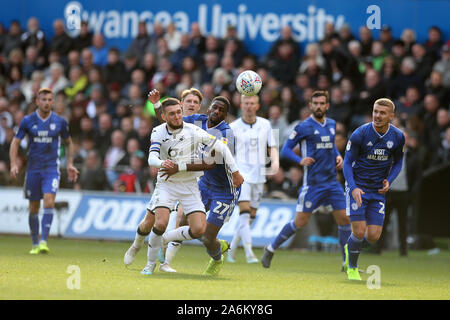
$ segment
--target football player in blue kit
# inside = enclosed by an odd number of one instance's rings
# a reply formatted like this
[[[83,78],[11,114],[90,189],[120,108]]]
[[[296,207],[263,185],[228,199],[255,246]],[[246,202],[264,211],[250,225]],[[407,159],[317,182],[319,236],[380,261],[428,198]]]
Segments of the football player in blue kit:
[[[401,171],[405,138],[401,130],[390,124],[394,117],[395,106],[393,102],[385,97],[374,102],[372,117],[372,122],[362,125],[354,131],[347,143],[343,171],[346,182],[347,215],[350,217],[352,232],[345,247],[348,280],[361,280],[357,266],[360,250],[365,243],[372,243],[378,240],[381,234],[385,215],[385,195],[390,185]]]
[[[336,132],[336,123],[333,119],[325,117],[329,106],[328,91],[315,91],[311,97],[309,105],[312,115],[304,121],[297,125],[282,149],[282,155],[294,162],[303,166],[303,184],[299,191],[295,219],[286,224],[275,238],[272,243],[265,247],[261,261],[263,267],[269,268],[275,251],[282,243],[295,234],[297,230],[307,224],[313,212],[321,206],[332,206],[333,215],[338,225],[338,236],[341,247],[344,267],[345,257],[344,246],[351,232],[349,219],[346,215],[346,207],[344,191],[337,179],[336,169],[342,169],[343,159],[338,150],[334,141]],[[293,149],[300,144],[301,156],[297,155]]]
[[[228,221],[233,211],[240,194],[240,188],[234,188],[232,174],[222,159],[216,159],[215,165],[212,169],[204,171],[204,175],[199,180],[199,187],[203,204],[208,212],[206,231],[201,239],[211,257],[209,264],[205,272],[208,275],[218,275],[223,264],[223,253],[228,249],[229,245],[226,241],[217,239],[217,235],[224,223]],[[183,121],[194,124],[198,126],[228,145],[230,150],[234,155],[234,137],[233,132],[225,120],[227,116],[230,104],[227,98],[220,96],[216,96],[212,101],[210,106],[208,107],[207,114],[195,114],[183,117]],[[180,247],[180,242],[177,243],[171,242],[166,252],[166,259],[165,263],[169,264]],[[168,175],[175,174],[177,169],[164,169]],[[155,89],[154,93],[149,95],[150,99],[159,100]],[[214,163],[214,159],[206,160],[207,163]],[[185,224],[184,216],[179,225]],[[202,153],[208,153],[204,149]]]
[[[54,102],[52,90],[43,87],[38,93],[36,100],[37,110],[31,114],[24,117],[11,144],[10,151],[11,166],[10,173],[14,179],[19,171],[17,163],[19,146],[22,139],[27,135],[29,148],[27,156],[27,169],[25,181],[25,195],[29,202],[30,209],[29,224],[33,247],[29,254],[48,253],[47,241],[53,217],[55,198],[59,186],[60,176],[59,168],[60,164],[60,152],[61,138],[67,146],[66,156],[68,177],[70,181],[76,181],[79,172],[73,165],[73,144],[69,134],[68,125],[65,119],[52,112]],[[44,212],[41,224],[41,239],[39,242],[39,216],[40,202],[43,197],[44,203]]]

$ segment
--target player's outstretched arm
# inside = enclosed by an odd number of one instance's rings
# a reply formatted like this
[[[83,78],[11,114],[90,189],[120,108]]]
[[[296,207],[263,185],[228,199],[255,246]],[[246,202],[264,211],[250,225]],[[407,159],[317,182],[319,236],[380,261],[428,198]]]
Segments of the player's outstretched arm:
[[[279,155],[278,148],[276,147],[270,147],[269,149],[269,153],[271,164],[269,175],[273,175],[277,173],[279,169]]]
[[[14,137],[11,143],[9,152],[10,160],[10,167],[11,165],[10,172],[11,176],[15,179],[16,178],[19,171],[19,168],[17,163],[18,153],[21,139]]]
[[[68,177],[69,181],[74,182],[77,180],[79,172],[73,164],[74,146],[71,138],[70,137],[64,140],[64,141],[67,147],[66,159],[67,163],[67,169]]]

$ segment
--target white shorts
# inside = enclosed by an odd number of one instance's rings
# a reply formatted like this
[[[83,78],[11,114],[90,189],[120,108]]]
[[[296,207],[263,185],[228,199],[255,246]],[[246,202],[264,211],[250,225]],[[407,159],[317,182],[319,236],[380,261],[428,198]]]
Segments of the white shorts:
[[[244,182],[241,187],[241,191],[238,203],[247,201],[250,202],[250,207],[253,208],[258,209],[263,194],[264,188],[264,183],[249,183],[245,181]]]
[[[154,209],[160,207],[164,207],[172,211],[178,200],[186,215],[190,215],[188,214],[199,211],[206,214],[204,205],[201,199],[200,192],[198,187],[197,178],[189,181],[178,181],[174,182],[170,181],[159,181],[156,185],[148,206],[147,210],[154,212]]]

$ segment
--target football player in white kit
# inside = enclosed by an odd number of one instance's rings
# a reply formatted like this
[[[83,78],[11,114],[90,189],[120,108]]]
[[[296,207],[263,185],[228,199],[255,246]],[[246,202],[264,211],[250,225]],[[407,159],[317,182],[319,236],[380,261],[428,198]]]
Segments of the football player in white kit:
[[[216,143],[217,139],[195,125],[183,122],[182,115],[182,107],[178,99],[168,98],[162,104],[162,114],[166,122],[154,128],[151,137],[151,147],[148,161],[150,166],[162,168],[158,175],[158,180],[148,208],[150,213],[154,213],[154,224],[149,236],[148,263],[141,273],[147,275],[152,274],[155,268],[158,252],[162,245],[174,240],[189,240],[198,238],[202,236],[206,227],[205,209],[200,196],[197,179],[202,173],[198,171],[203,165],[202,161],[198,159],[198,147],[202,144],[222,155],[225,162],[230,168],[233,176],[233,182],[237,188],[242,184],[243,179],[238,170],[232,155],[228,148],[222,143]],[[188,219],[189,225],[174,229],[164,234],[169,218],[170,212],[176,201],[180,202]],[[164,179],[164,168],[172,168],[177,165],[178,173]],[[123,261],[127,264],[127,256],[132,248],[129,248]]]
[[[248,263],[257,263],[258,261],[252,249],[252,241],[250,231],[250,226],[251,222],[255,217],[263,192],[264,185],[266,181],[266,175],[271,175],[277,173],[279,166],[279,156],[277,142],[270,123],[267,119],[257,116],[257,112],[260,106],[258,96],[243,96],[241,98],[241,103],[242,117],[229,124],[235,136],[235,146],[236,150],[235,157],[236,163],[245,180],[242,186],[240,197],[238,203],[240,212],[239,225],[231,243],[231,247],[228,253],[228,262],[235,262],[235,255],[241,239],[242,239],[244,249]],[[266,166],[268,163],[268,153],[270,156],[270,172]]]
[[[144,243],[145,239],[149,234],[154,223],[154,214],[148,208],[146,214],[139,224],[136,232],[135,239],[131,247],[129,248],[124,257],[124,264],[128,265],[132,264],[138,251],[140,250]],[[181,100],[183,116],[189,116],[199,112],[203,100],[203,96],[199,90],[195,88],[191,88],[183,91],[181,95]],[[174,206],[169,219],[168,225],[166,230],[170,230],[178,227],[183,211],[178,202]],[[148,97],[149,101],[153,103],[158,120],[163,121],[161,117],[160,98],[160,94],[156,89],[149,92]],[[213,164],[199,164],[190,168],[192,171],[197,170],[199,171],[208,170],[215,166]],[[167,265],[160,265],[160,270],[167,272],[175,272],[175,270],[171,268]]]

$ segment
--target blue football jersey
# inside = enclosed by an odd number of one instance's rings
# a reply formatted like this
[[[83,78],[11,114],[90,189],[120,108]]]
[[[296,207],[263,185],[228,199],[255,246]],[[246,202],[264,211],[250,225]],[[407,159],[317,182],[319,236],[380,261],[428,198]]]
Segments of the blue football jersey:
[[[213,188],[218,192],[229,193],[233,194],[236,191],[233,185],[232,174],[229,168],[223,162],[217,164],[213,169],[204,171],[204,175],[200,179],[206,184]],[[235,152],[234,147],[234,137],[233,132],[229,125],[223,121],[214,127],[208,129],[207,124],[208,116],[204,114],[196,114],[189,116],[183,116],[184,121],[198,126],[217,138],[228,146],[233,156]]]
[[[352,190],[357,187],[361,188],[363,191],[367,190],[371,192],[375,192],[382,187],[384,178],[392,183],[398,173],[401,169],[405,139],[401,130],[390,124],[388,131],[382,135],[378,133],[371,122],[361,126],[354,131],[347,144],[344,162],[344,174],[348,187]]]
[[[326,118],[323,124],[317,121],[311,116],[298,124],[289,137],[282,149],[282,155],[299,164],[303,157],[310,157],[316,160],[311,166],[304,166],[303,183],[304,186],[328,183],[337,179],[336,176],[336,158],[339,154],[334,141],[335,139],[336,122],[330,118]],[[301,153],[301,158],[292,151],[298,144],[300,145]]]
[[[20,125],[16,137],[22,140],[27,134],[29,141],[29,147],[27,157],[27,170],[38,171],[50,171],[59,170],[59,155],[60,153],[61,137],[66,140],[69,136],[68,124],[65,119],[52,112],[48,118],[44,120],[40,117],[37,112],[37,111],[29,115],[25,116]]]

